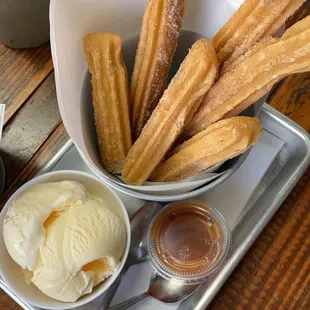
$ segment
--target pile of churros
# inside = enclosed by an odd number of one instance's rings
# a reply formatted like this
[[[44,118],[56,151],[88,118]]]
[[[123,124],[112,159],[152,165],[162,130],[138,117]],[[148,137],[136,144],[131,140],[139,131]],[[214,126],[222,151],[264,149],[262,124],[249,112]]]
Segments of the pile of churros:
[[[101,160],[104,168],[111,173],[121,173],[126,183],[140,186],[147,180],[158,182],[170,182],[184,180],[217,164],[241,154],[259,139],[262,128],[257,118],[237,116],[264,95],[280,80],[288,75],[301,72],[310,71],[310,15],[289,28],[279,39],[272,36],[283,24],[306,0],[246,0],[228,21],[211,40],[201,39],[194,43],[176,74],[168,85],[168,75],[177,45],[184,13],[184,0],[149,0],[143,17],[141,30],[132,77],[129,85],[126,68],[122,56],[122,38],[115,33],[95,33],[87,35],[84,39],[84,48],[92,78],[94,115]]]

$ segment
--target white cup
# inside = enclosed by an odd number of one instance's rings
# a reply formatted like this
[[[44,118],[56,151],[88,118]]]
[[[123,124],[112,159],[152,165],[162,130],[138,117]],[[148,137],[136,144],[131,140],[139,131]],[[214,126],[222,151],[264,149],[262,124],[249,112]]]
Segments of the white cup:
[[[119,197],[103,182],[99,179],[83,172],[65,170],[48,173],[38,176],[26,183],[15,192],[6,203],[1,212],[0,217],[0,270],[1,276],[10,287],[15,294],[23,299],[30,304],[39,308],[52,309],[71,309],[85,304],[95,299],[107,290],[115,280],[123,267],[128,255],[130,244],[130,221],[125,207]],[[106,202],[107,207],[110,207],[112,212],[122,219],[126,228],[127,237],[125,250],[119,267],[115,273],[105,281],[96,286],[91,293],[83,296],[75,302],[63,302],[50,298],[33,285],[26,284],[20,266],[13,261],[6,248],[3,237],[3,221],[8,208],[14,199],[35,184],[49,182],[62,181],[69,180],[80,182],[86,188],[87,192],[99,198],[103,198]]]

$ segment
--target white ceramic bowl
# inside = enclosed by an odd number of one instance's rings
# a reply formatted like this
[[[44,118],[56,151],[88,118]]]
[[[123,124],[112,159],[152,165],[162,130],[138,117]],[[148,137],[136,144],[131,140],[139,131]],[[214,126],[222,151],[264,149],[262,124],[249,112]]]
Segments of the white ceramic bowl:
[[[64,170],[49,173],[36,177],[25,184],[16,191],[6,203],[1,212],[0,217],[0,253],[1,257],[0,262],[0,268],[1,276],[12,289],[15,293],[29,303],[39,308],[52,309],[71,309],[85,304],[96,298],[108,289],[115,280],[123,267],[128,255],[130,244],[130,224],[128,215],[124,205],[118,196],[103,182],[99,179],[86,173],[75,171]],[[26,284],[20,266],[13,261],[6,248],[3,238],[3,220],[9,206],[14,198],[35,184],[47,182],[60,181],[63,180],[71,180],[76,181],[84,185],[87,191],[96,197],[102,197],[108,202],[106,206],[113,206],[112,212],[122,219],[126,226],[127,238],[125,250],[121,261],[121,265],[115,273],[105,281],[95,287],[93,291],[77,300],[76,302],[68,303],[58,301],[49,297],[43,293],[33,285],[30,286]]]

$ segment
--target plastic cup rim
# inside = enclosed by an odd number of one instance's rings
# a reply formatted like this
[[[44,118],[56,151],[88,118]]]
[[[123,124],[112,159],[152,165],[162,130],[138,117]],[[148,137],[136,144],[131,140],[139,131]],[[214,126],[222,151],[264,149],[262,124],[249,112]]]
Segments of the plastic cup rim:
[[[173,278],[182,282],[185,284],[198,284],[206,280],[209,276],[220,268],[227,257],[230,250],[231,244],[231,233],[228,225],[223,215],[215,208],[211,205],[207,204],[197,200],[187,200],[181,201],[172,202],[168,204],[164,207],[158,213],[152,220],[149,227],[147,235],[147,247],[148,253],[150,260],[152,266],[159,275],[168,280]],[[223,232],[223,234],[226,238],[226,242],[222,253],[210,269],[209,269],[204,273],[198,276],[194,276],[184,277],[173,274],[168,271],[164,270],[156,260],[156,259],[153,255],[152,250],[150,233],[153,225],[159,216],[164,213],[166,209],[182,202],[187,202],[198,203],[208,207],[212,216],[217,220],[221,227]]]

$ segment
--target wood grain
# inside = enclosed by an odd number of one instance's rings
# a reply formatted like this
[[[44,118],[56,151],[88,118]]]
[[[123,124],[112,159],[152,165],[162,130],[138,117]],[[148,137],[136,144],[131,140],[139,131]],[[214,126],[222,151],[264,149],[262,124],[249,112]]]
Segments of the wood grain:
[[[310,120],[309,122],[310,114],[310,73],[306,72],[308,73],[292,75],[287,78],[283,81],[281,83],[273,94],[269,99],[269,103],[275,108],[296,122],[309,132],[310,132]]]
[[[226,283],[212,303],[208,308],[209,310],[226,309],[232,310],[237,309],[285,309],[308,310],[307,306],[310,300],[310,241],[309,237],[310,225],[310,167],[291,193],[283,205],[267,226]]]
[[[64,127],[62,122],[60,122],[45,141],[42,144],[35,154],[19,173],[17,178],[14,179],[7,187],[2,196],[0,203],[0,210],[1,210],[5,202],[12,194],[12,193],[24,183],[35,176],[38,171],[49,161],[65,143],[69,138],[69,137]]]
[[[269,103],[275,108],[296,122],[309,132],[310,132],[310,120],[309,122],[310,114],[310,72],[306,72],[308,73],[291,75],[277,85],[269,97]],[[288,28],[299,20],[309,15],[310,13],[310,1],[308,0],[286,23],[286,27]]]
[[[0,150],[1,157],[3,158],[6,170],[6,183],[5,188],[7,188],[40,147],[60,121],[60,116],[57,103],[54,76],[50,75],[35,94],[29,98],[25,105],[18,112],[15,117],[10,120],[5,127],[3,133],[3,137],[1,141]]]
[[[24,310],[12,299],[1,289],[0,290],[0,305],[1,309],[6,310]]]
[[[309,237],[310,225],[310,167],[282,206],[264,230],[208,308],[214,310],[254,309],[261,310],[285,309],[292,310],[310,310],[310,241]],[[4,159],[8,175],[6,188],[1,198],[0,208],[15,189],[34,176],[37,172],[58,150],[65,142],[68,137],[63,125],[59,121],[59,115],[57,109],[53,76],[46,78],[52,70],[52,64],[48,45],[30,50],[10,50],[0,45],[0,103],[6,103],[7,109],[5,120],[7,124],[0,147],[0,152]],[[290,76],[275,87],[269,98],[269,103],[301,125],[310,133],[310,77],[309,73]],[[17,304],[0,290],[0,309],[21,309]],[[310,1],[305,4],[287,23],[287,27],[305,16],[309,15]]]
[[[0,103],[6,104],[6,111],[4,121],[6,123],[26,101],[29,96],[33,93],[52,70],[53,66],[50,51],[49,43],[47,43],[38,48],[32,49],[11,49],[0,44]]]

